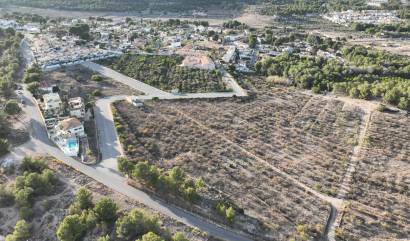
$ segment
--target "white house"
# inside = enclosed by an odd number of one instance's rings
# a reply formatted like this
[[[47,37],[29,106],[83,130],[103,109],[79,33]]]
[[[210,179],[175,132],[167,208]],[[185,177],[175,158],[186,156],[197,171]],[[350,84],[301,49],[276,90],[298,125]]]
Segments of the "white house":
[[[58,115],[61,113],[62,109],[62,102],[60,97],[58,93],[51,93],[43,95],[44,105],[44,109],[46,116],[53,115]]]
[[[77,137],[81,137],[85,136],[85,133],[83,124],[76,118],[69,118],[64,120],[63,120],[58,123],[55,128],[56,128],[56,134],[61,136],[62,135],[74,135]]]
[[[70,115],[71,117],[75,117],[80,119],[84,118],[85,114],[85,106],[83,101],[81,97],[76,97],[74,98],[70,98],[68,102],[68,104]]]
[[[79,152],[79,139],[86,136],[83,125],[78,119],[74,118],[69,118],[59,122],[54,128],[51,138],[56,144],[66,155],[71,156],[77,156]]]

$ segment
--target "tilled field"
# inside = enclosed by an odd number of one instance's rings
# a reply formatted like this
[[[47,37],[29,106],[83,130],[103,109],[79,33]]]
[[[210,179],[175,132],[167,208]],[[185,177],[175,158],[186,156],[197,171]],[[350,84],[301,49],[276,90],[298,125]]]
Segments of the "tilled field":
[[[227,100],[223,101],[182,101],[156,105],[155,108],[167,111],[171,110],[179,115],[182,113],[194,119],[247,150],[317,190],[333,196],[337,193],[353,149],[356,144],[357,135],[362,121],[362,110],[346,105],[340,101],[335,100],[331,101],[318,97],[314,97],[292,91],[278,91],[270,94],[261,94],[254,100],[245,102]]]
[[[380,113],[378,112],[373,114],[370,126],[366,136],[365,143],[363,147],[357,170],[353,176],[353,182],[352,191],[349,196],[353,201],[344,218],[340,230],[340,240],[357,240],[364,237],[369,239],[377,238],[384,239],[393,238],[404,239],[410,237],[410,125],[410,118],[402,114],[396,114]]]
[[[148,160],[162,167],[180,166],[192,176],[204,178],[207,184],[219,190],[245,211],[245,216],[254,218],[262,222],[264,228],[246,226],[246,222],[241,223],[241,219],[237,218],[233,226],[268,240],[285,240],[290,238],[303,236],[301,225],[305,225],[308,236],[318,238],[324,230],[329,212],[329,206],[300,187],[273,170],[268,163],[281,169],[313,187],[326,189],[337,188],[342,177],[361,121],[361,114],[355,110],[347,108],[339,101],[331,102],[295,92],[278,92],[270,94],[262,94],[253,100],[243,101],[239,100],[156,102],[148,102],[144,108],[135,108],[124,102],[116,103],[116,121],[122,124],[121,141],[129,157],[139,160]]]

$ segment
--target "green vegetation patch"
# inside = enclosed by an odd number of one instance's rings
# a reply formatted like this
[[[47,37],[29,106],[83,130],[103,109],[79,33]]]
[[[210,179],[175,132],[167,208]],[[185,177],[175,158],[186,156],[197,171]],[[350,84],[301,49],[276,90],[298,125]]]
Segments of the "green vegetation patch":
[[[344,48],[341,52],[341,57],[343,57],[343,62],[339,59],[327,59],[316,57],[303,57],[291,54],[285,54],[272,58],[268,58],[256,64],[257,73],[267,76],[272,76],[277,75],[286,77],[292,80],[295,85],[301,88],[311,89],[315,92],[331,91],[348,95],[355,98],[368,99],[382,99],[387,103],[397,106],[402,109],[406,110],[410,110],[410,61],[407,56],[394,55],[386,52],[378,51],[359,46],[355,46]]]
[[[190,93],[203,92],[219,92],[228,91],[222,80],[222,74],[217,70],[207,71],[209,70],[195,69],[180,66],[184,57],[175,55],[171,56],[140,55],[126,54],[118,58],[102,61],[101,63],[111,68],[137,80],[139,80],[166,91],[178,90],[180,92]]]
[[[162,228],[160,217],[145,210],[136,208],[128,212],[121,212],[117,203],[111,198],[103,197],[94,203],[92,192],[84,188],[80,188],[77,193],[74,201],[69,208],[68,213],[60,223],[56,231],[57,238],[61,241],[67,241],[82,240],[97,233],[105,233],[97,239],[98,241],[121,240],[159,240],[182,241],[187,240],[182,233],[178,232],[172,236],[171,232]]]

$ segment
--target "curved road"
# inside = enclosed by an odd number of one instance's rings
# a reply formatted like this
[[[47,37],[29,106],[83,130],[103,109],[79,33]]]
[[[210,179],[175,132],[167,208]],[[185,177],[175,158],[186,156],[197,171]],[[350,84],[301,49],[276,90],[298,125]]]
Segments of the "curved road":
[[[212,236],[225,240],[240,241],[250,241],[251,239],[245,235],[210,222],[202,218],[187,212],[170,204],[154,199],[145,193],[126,184],[126,179],[113,169],[102,166],[91,167],[83,164],[70,157],[65,156],[62,151],[55,146],[49,139],[45,127],[40,111],[34,99],[28,91],[24,89],[23,94],[26,104],[22,109],[29,119],[30,127],[31,140],[27,143],[13,150],[10,156],[19,158],[25,155],[33,155],[31,154],[42,155],[47,154],[52,156],[69,166],[120,193],[134,199],[155,210],[189,226],[198,228]],[[115,150],[110,142],[105,142],[102,150]],[[102,120],[103,122],[102,126],[109,125],[113,125],[112,119]],[[112,133],[106,132],[104,138],[108,139],[117,137],[116,132],[114,137]],[[123,95],[119,97],[114,97],[105,103],[110,103],[117,98],[120,99],[126,98]],[[120,148],[117,154],[121,153]],[[113,151],[111,153],[115,154],[117,152]],[[98,103],[104,103],[103,101]]]

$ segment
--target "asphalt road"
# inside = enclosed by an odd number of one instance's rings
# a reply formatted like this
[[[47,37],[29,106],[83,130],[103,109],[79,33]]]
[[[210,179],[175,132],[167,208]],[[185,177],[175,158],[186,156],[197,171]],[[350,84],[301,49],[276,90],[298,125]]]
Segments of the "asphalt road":
[[[238,96],[238,97],[247,96],[246,91],[241,88],[234,79],[227,71],[223,71],[223,80],[232,90],[232,92],[223,92],[201,93],[179,94],[175,94],[166,92],[135,79],[131,78],[111,69],[92,62],[86,62],[82,64],[82,65],[90,69],[114,80],[129,86],[134,89],[145,93],[146,96],[140,98],[150,98],[157,97],[161,99],[171,99],[194,98],[220,98]]]
[[[90,69],[103,75],[111,78],[126,85],[130,86],[130,87],[143,92],[147,94],[155,96],[160,97],[171,95],[170,93],[163,91],[142,82],[134,79],[108,68],[92,62],[86,62],[82,64],[82,65]]]
[[[24,113],[30,118],[30,130],[31,138],[30,142],[14,150],[13,153],[20,153],[14,157],[20,157],[26,154],[35,154],[40,155],[47,154],[52,156],[69,166],[120,193],[136,200],[142,203],[150,208],[170,217],[189,226],[194,227],[206,232],[211,235],[225,240],[240,241],[244,241],[253,240],[244,235],[209,222],[202,218],[187,212],[170,204],[154,199],[147,194],[126,184],[126,179],[113,169],[102,166],[88,166],[79,162],[72,158],[67,156],[50,141],[47,134],[41,114],[33,98],[29,92],[24,89],[23,94],[26,104],[23,108]],[[111,142],[103,143],[103,147],[101,148],[107,157],[114,157],[121,153],[121,149],[117,147],[113,148],[113,146],[120,146],[117,138],[117,134],[113,128],[112,118],[103,119],[108,110],[103,108],[100,114],[95,115],[102,117],[96,122],[107,127],[108,132],[103,132],[103,138]],[[105,103],[110,103],[114,99],[103,101],[101,106],[110,107]],[[109,130],[114,130],[114,133],[110,133]],[[112,97],[115,98],[125,98],[123,97]],[[103,149],[108,148],[109,152]],[[30,148],[29,152],[26,148]]]

